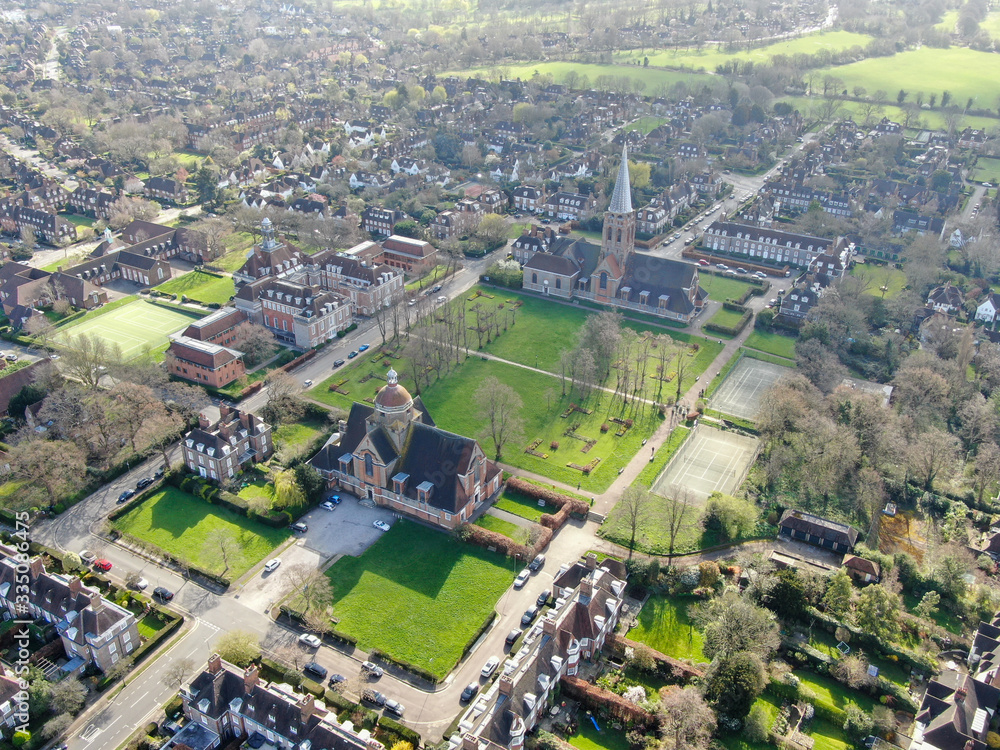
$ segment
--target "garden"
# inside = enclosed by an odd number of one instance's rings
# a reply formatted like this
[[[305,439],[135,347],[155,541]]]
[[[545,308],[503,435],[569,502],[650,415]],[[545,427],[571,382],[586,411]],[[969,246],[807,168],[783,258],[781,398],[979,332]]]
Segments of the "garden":
[[[165,294],[173,294],[207,306],[212,304],[225,305],[235,293],[234,281],[231,277],[198,270],[176,277],[156,287],[155,291]]]
[[[746,347],[792,360],[795,359],[796,338],[791,336],[778,333],[755,330],[744,343]]]
[[[287,528],[273,528],[223,507],[211,504],[173,487],[164,487],[114,521],[113,528],[140,541],[157,547],[180,561],[217,575],[235,579],[275,551],[290,536]],[[221,554],[220,544],[226,544],[227,555]],[[219,537],[225,537],[229,542],[221,542]]]
[[[459,542],[449,535],[401,519],[360,557],[343,557],[326,571],[334,596],[333,617],[337,631],[357,639],[359,647],[367,650],[376,649],[403,663],[413,665],[440,679],[449,673],[492,613],[499,598],[512,583],[516,572],[503,556],[472,545]]]
[[[637,624],[628,633],[628,639],[649,645],[654,650],[681,659],[687,659],[697,662],[707,661],[702,651],[703,639],[701,631],[697,628],[689,616],[687,610],[688,606],[697,602],[695,598],[664,594],[652,595],[644,605],[639,615]]]

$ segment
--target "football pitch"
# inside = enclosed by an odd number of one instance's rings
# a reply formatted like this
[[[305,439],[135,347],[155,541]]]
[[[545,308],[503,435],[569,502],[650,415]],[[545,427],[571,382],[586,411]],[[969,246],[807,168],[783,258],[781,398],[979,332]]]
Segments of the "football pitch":
[[[125,360],[141,355],[146,349],[157,349],[167,343],[169,334],[182,329],[201,316],[194,313],[190,314],[152,304],[143,300],[137,300],[124,306],[95,317],[88,317],[60,332],[55,341],[63,344],[68,338],[82,335],[95,336],[120,347]]]

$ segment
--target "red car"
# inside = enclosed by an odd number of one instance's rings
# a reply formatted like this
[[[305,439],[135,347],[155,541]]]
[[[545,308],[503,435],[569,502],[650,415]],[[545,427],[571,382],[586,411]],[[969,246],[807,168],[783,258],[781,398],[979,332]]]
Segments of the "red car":
[[[112,563],[108,560],[103,558],[100,558],[94,561],[93,566],[97,569],[105,572],[110,571],[112,567]]]

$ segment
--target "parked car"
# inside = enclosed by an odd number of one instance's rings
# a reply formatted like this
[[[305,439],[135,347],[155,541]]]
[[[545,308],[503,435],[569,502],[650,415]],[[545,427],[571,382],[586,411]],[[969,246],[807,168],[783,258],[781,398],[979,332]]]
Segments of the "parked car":
[[[331,494],[326,500],[334,505],[339,505],[341,502],[341,496],[338,494]]]
[[[766,279],[767,277],[766,273],[765,273],[761,271],[756,271],[753,275],[761,279]]]
[[[397,701],[390,699],[385,701],[385,710],[388,712],[401,717],[405,711],[405,706]]]
[[[146,477],[139,480],[136,485],[136,490],[141,490],[149,486],[155,482],[154,478],[150,477]]]
[[[378,678],[383,676],[384,670],[379,666],[369,661],[362,662],[361,668],[362,672],[374,677]]]
[[[478,693],[479,687],[478,683],[474,682],[467,685],[460,696],[460,702],[466,702],[471,701],[476,695]]]
[[[505,639],[505,645],[508,647],[512,647],[513,645],[521,635],[521,631],[518,629],[512,629],[508,634]]]
[[[134,588],[140,591],[144,591],[149,585],[148,581],[144,578],[140,577],[134,584]]]
[[[522,626],[526,627],[532,623],[537,616],[539,609],[537,606],[533,606],[524,611],[520,622]]]
[[[80,557],[83,562],[89,564],[93,562],[97,558],[96,554],[91,551],[86,549],[80,551]]]
[[[499,657],[493,656],[485,663],[481,671],[481,676],[484,678],[489,678],[497,668],[500,661]]]
[[[378,691],[371,689],[362,690],[361,699],[380,707],[384,706],[386,703],[386,697]]]
[[[8,353],[5,357],[6,361],[14,362],[18,361],[18,355],[15,353]]]
[[[544,565],[545,561],[545,554],[537,554],[533,559],[529,565],[529,569],[532,571],[537,571],[541,569]]]
[[[274,558],[265,563],[264,571],[270,573],[277,569],[281,564],[281,558]]]
[[[328,670],[317,662],[312,661],[305,664],[302,671],[315,675],[321,679],[325,679],[328,673]]]
[[[373,526],[377,529],[381,531],[385,532],[390,530],[390,526],[385,521],[377,520],[373,522]]]
[[[290,525],[290,527],[294,532],[303,533],[308,532],[308,525],[303,522],[297,522]]]
[[[514,589],[519,589],[523,587],[529,579],[530,575],[530,571],[527,567],[519,573],[515,579],[514,584]]]
[[[117,504],[122,504],[126,502],[130,499],[136,495],[135,490],[131,489],[127,489],[120,494],[117,500]]]
[[[697,263],[700,266],[706,267],[710,265],[709,261],[708,261],[704,259],[699,259]]]
[[[166,734],[170,736],[174,735],[181,730],[180,724],[175,721],[166,721],[161,724],[161,730]]]
[[[106,572],[111,570],[113,566],[109,560],[102,558],[94,560],[93,565],[96,569]]]
[[[336,359],[333,364],[333,368],[337,368],[345,364],[345,360],[341,359]]]
[[[320,504],[320,508],[325,509],[323,510],[331,511],[335,510],[336,506],[332,503],[328,501],[326,501]]]
[[[724,264],[720,263],[718,263],[717,265],[716,263],[716,268],[723,271],[728,270],[728,266]]]
[[[536,605],[540,607],[544,606],[548,601],[552,594],[551,590],[545,590],[541,592],[536,600]]]
[[[321,640],[317,635],[310,633],[302,633],[298,639],[299,643],[311,648],[319,648],[321,645]]]
[[[339,684],[346,682],[346,677],[341,674],[336,673],[331,675],[328,681],[328,685],[332,687]]]
[[[440,291],[442,289],[442,285],[438,284],[434,286],[433,286],[431,290],[432,293]]]
[[[165,587],[160,586],[155,588],[153,593],[154,597],[159,598],[164,601],[170,601],[174,597],[174,593]]]
[[[303,382],[304,386],[308,388],[312,386],[313,385],[313,381],[309,379],[308,379]]]
[[[348,355],[348,359],[352,359],[358,356],[358,352],[356,350],[352,350]]]
[[[740,267],[739,266],[736,270],[737,273],[743,275],[748,274],[748,273],[747,269]]]
[[[363,352],[369,349],[369,345],[367,344],[363,344],[358,347],[358,352]]]
[[[162,478],[164,475],[164,469],[161,468],[154,473],[154,480],[158,480]]]

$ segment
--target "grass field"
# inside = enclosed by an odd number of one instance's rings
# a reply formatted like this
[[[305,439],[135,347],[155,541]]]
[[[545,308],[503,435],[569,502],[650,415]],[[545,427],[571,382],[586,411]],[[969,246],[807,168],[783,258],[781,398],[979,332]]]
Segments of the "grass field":
[[[503,535],[521,544],[526,543],[528,538],[528,530],[513,523],[488,514],[484,514],[474,524],[483,528]]]
[[[118,344],[125,359],[130,359],[150,350],[162,347],[168,342],[168,335],[184,328],[201,316],[194,312],[188,313],[159,306],[143,300],[137,300],[95,317],[88,316],[61,329],[54,339],[56,343],[64,342],[66,338],[87,335],[103,339],[109,344]]]
[[[139,539],[153,544],[182,560],[208,571],[235,579],[274,551],[289,535],[288,529],[275,529],[249,519],[225,508],[215,506],[173,487],[166,487],[112,523],[114,527]],[[231,556],[228,572],[216,545],[212,545],[209,539],[214,530],[222,530],[232,534],[237,542],[237,551]]]
[[[811,693],[815,703],[844,710],[850,701],[854,702],[865,711],[870,712],[877,703],[875,699],[869,695],[852,689],[830,677],[802,669],[792,670],[800,679],[803,692]]]
[[[436,283],[446,276],[447,265],[443,264],[432,267],[430,272],[419,278],[405,284],[405,288],[407,292],[416,292]]]
[[[702,651],[703,638],[701,633],[688,616],[687,607],[697,601],[696,599],[653,595],[647,601],[640,612],[637,625],[628,632],[627,637],[632,640],[641,642],[662,653],[682,659],[691,659],[697,662],[706,660]]]
[[[908,125],[912,129],[948,129],[944,114],[939,110],[922,109],[917,118],[911,118]],[[804,97],[787,96],[780,98],[807,117],[817,117],[816,112],[823,103],[822,96]],[[977,116],[964,116],[960,121],[960,127],[967,126],[987,130],[996,130],[1000,122],[996,118]],[[852,116],[859,122],[863,122],[862,103],[853,101],[841,101],[836,118]],[[894,121],[904,123],[906,116],[904,110],[894,104],[886,104],[877,115],[876,120],[884,116]],[[882,86],[887,91],[889,86]],[[964,107],[964,100],[959,104]],[[834,71],[841,69],[833,67]]]
[[[979,157],[974,172],[973,179],[982,182],[990,182],[994,184],[1000,183],[1000,159],[988,157]]]
[[[750,60],[756,62],[765,62],[777,55],[815,54],[819,50],[841,51],[855,46],[864,47],[871,41],[872,36],[844,31],[828,31],[799,37],[750,50],[735,52],[724,52],[725,46],[721,44],[698,51],[664,51],[648,55],[650,66],[683,67],[714,72],[717,66],[735,60]],[[632,50],[615,54],[615,60],[622,63],[642,62],[645,55],[640,51]]]
[[[650,116],[643,116],[625,126],[626,132],[637,131],[645,135],[649,133],[666,122],[666,118]]]
[[[708,274],[700,274],[699,279],[699,284],[708,294],[710,299],[720,301],[731,299],[735,300],[740,298],[752,284],[742,280],[722,275]]]
[[[578,725],[577,732],[568,738],[569,743],[580,750],[629,750],[630,745],[623,731],[613,729],[608,721],[598,723],[601,727],[600,732],[589,720],[581,720]]]
[[[334,593],[334,614],[339,620],[337,629],[357,638],[362,649],[377,648],[443,678],[457,662],[466,645],[489,615],[499,598],[512,582],[516,572],[502,555],[456,541],[449,535],[405,521],[399,521],[360,557],[343,557],[326,571]]]
[[[883,291],[881,287],[885,286],[884,299],[891,299],[899,295],[908,283],[905,273],[901,270],[888,266],[881,266],[873,264],[857,264],[849,271],[852,276],[864,276],[868,283],[868,287],[864,292],[870,296],[883,297]]]
[[[190,299],[206,305],[214,303],[225,305],[235,293],[234,282],[232,278],[196,270],[172,279],[157,287],[157,291],[169,294],[183,295]]]
[[[332,430],[328,423],[314,419],[303,419],[299,421],[281,425],[274,432],[274,439],[277,452],[281,454],[282,461],[286,463],[290,460],[299,456],[323,433],[329,435]]]
[[[537,523],[545,512],[555,512],[555,507],[539,506],[536,501],[505,488],[499,499],[495,502],[494,507]]]
[[[734,327],[738,325],[744,314],[733,310],[728,310],[721,306],[711,317],[708,322],[725,327]]]
[[[763,332],[755,330],[745,342],[745,346],[789,359],[795,359],[796,338],[778,333]]]
[[[253,245],[253,238],[250,234],[241,232],[233,232],[225,237],[224,242],[227,249],[226,253],[212,261],[211,265],[231,273],[236,271],[243,266],[246,261],[246,253]]]

